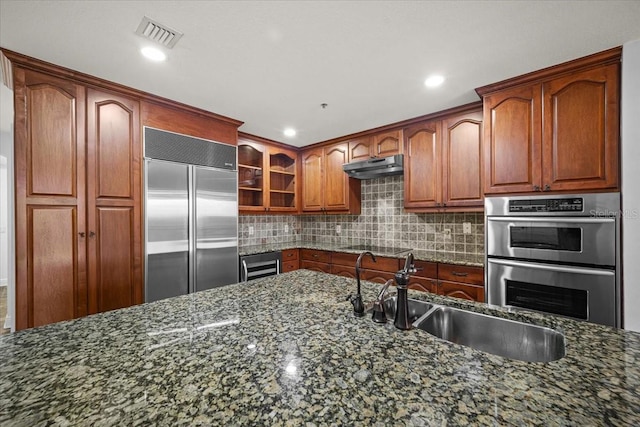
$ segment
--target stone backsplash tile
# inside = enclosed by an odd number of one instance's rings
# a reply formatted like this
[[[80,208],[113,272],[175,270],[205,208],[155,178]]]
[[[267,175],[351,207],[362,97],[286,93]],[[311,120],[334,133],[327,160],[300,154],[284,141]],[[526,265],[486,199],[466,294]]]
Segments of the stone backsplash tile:
[[[404,211],[403,204],[404,189],[403,184],[403,176],[380,178],[362,181],[362,207],[360,215],[241,216],[239,221],[240,245],[247,245],[277,243],[302,240],[306,241],[346,246],[355,243],[366,243],[378,246],[388,246],[408,248],[425,251],[434,251],[454,257],[458,255],[473,255],[482,256],[484,252],[484,217],[482,213],[409,213]],[[464,222],[471,223],[471,234],[463,234]],[[249,226],[254,226],[254,235],[249,235]],[[287,224],[289,231],[284,231]]]

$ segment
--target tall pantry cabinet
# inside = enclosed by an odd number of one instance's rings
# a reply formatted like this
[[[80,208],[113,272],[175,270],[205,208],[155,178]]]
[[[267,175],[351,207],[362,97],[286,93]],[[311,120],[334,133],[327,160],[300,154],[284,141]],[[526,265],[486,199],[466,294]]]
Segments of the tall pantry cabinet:
[[[142,272],[140,168],[141,143],[139,101],[121,95],[107,92],[66,79],[14,65],[16,194],[16,329],[23,329],[131,305],[142,302]]]

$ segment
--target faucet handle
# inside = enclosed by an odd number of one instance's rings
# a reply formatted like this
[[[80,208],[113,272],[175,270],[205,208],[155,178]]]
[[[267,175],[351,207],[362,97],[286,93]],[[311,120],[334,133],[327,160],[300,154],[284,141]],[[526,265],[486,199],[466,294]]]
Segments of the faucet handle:
[[[389,279],[383,286],[380,291],[376,299],[373,304],[372,320],[376,323],[386,323],[387,321],[386,313],[384,307],[385,297],[384,297],[387,292],[390,285],[393,284],[393,279]]]

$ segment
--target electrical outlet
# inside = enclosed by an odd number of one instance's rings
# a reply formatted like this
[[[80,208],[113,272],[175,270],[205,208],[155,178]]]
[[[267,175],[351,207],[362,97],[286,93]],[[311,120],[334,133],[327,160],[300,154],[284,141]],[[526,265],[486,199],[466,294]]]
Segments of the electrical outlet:
[[[287,233],[289,232],[289,226],[290,225],[286,224],[284,226],[284,232]]]
[[[254,235],[254,226],[249,226],[249,235]]]
[[[463,225],[463,233],[466,234],[471,234],[471,223],[469,222],[464,222]]]
[[[443,235],[445,239],[450,239],[451,237],[451,230],[449,229],[444,229],[443,231]]]
[[[336,225],[336,234],[341,234],[341,225]]]

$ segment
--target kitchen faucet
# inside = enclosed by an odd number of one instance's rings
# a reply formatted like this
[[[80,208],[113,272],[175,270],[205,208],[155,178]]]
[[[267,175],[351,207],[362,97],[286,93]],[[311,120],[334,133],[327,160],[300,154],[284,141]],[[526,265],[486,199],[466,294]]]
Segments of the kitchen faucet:
[[[351,298],[351,302],[353,306],[355,316],[360,317],[364,316],[365,311],[364,306],[362,299],[361,292],[361,284],[360,279],[361,261],[364,255],[370,255],[373,261],[377,262],[375,257],[372,252],[366,251],[361,253],[357,259],[356,263],[355,270],[357,285],[357,291],[356,295]]]
[[[397,303],[394,324],[395,327],[402,330],[407,330],[411,329],[411,323],[409,322],[407,289],[410,275],[417,271],[414,264],[414,255],[410,252],[406,258],[404,268],[395,273],[395,278],[397,285]]]

